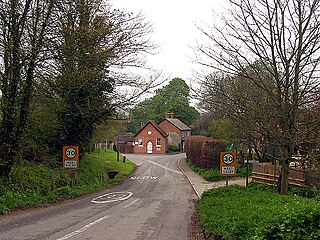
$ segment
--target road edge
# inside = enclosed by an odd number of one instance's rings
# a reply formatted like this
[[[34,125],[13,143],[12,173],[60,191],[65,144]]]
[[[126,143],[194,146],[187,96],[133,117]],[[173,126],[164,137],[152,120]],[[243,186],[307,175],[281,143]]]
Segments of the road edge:
[[[186,158],[181,158],[177,163],[177,165],[180,170],[184,175],[185,176],[192,187],[198,198],[199,200],[201,197],[198,192],[194,185],[190,179],[181,166],[180,163],[181,160],[186,160]]]

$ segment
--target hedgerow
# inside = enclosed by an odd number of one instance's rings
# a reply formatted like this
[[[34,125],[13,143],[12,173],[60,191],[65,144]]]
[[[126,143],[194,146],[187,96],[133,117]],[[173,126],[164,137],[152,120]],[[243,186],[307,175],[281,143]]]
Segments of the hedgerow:
[[[252,239],[259,240],[282,239],[320,239],[320,203],[312,200],[297,196],[292,195],[284,196],[273,192],[272,188],[260,187],[255,187],[258,185],[254,185],[250,187],[234,186],[224,187],[207,191],[203,194],[199,204],[199,211],[201,223],[207,233],[219,239]]]
[[[213,139],[208,137],[202,136],[190,136],[186,138],[185,152],[186,151],[187,158],[191,160],[193,164],[203,168],[212,168],[219,169],[220,153],[221,151],[225,151],[227,147],[227,143],[225,140],[217,139]]]

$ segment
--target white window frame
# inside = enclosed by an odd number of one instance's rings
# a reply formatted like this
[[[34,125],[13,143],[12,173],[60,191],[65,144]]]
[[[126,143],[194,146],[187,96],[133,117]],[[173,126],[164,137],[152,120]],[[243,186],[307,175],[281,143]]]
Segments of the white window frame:
[[[156,147],[161,147],[162,146],[161,143],[161,138],[156,138]],[[160,144],[157,143],[159,142]],[[158,141],[158,140],[159,140],[160,141]]]
[[[143,146],[143,137],[138,137],[138,146]]]

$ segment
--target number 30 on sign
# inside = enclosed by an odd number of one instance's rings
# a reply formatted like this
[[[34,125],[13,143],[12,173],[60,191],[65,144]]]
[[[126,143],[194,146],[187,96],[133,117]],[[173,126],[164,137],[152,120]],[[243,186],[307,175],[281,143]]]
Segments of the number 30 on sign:
[[[225,176],[236,176],[236,153],[234,152],[220,152],[220,175]]]

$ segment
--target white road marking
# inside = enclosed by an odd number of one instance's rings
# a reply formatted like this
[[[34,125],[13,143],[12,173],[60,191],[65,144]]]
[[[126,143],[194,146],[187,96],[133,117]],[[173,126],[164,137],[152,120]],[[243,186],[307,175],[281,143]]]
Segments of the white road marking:
[[[175,173],[180,175],[184,175],[181,171],[177,171],[162,165],[158,163],[151,161],[147,161],[150,163],[160,167],[164,169]]]
[[[89,228],[98,223],[106,219],[110,218],[110,216],[105,216],[103,217],[98,219],[92,222],[77,230],[72,232],[71,233],[66,235],[62,237],[57,239],[58,240],[66,240],[76,235],[85,231]]]
[[[99,204],[107,203],[111,202],[122,201],[126,200],[132,196],[134,194],[131,192],[112,192],[114,193],[110,193],[103,195],[97,197],[92,199],[91,202],[94,203],[101,203]],[[108,198],[108,200],[101,200],[104,198]],[[112,197],[116,197],[115,199],[112,199]],[[117,196],[116,198],[117,194],[119,194],[118,198]],[[108,195],[112,195],[111,197]]]
[[[139,199],[137,199],[135,200],[129,204],[123,207],[126,208],[127,208],[135,203],[139,201]]]
[[[133,180],[157,180],[158,178],[158,176],[131,176],[130,179]]]

